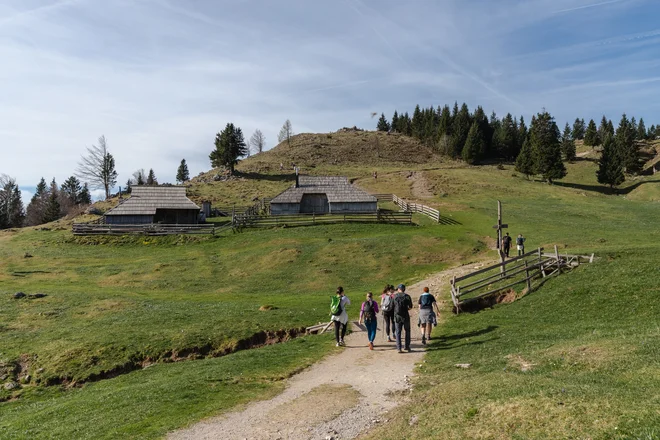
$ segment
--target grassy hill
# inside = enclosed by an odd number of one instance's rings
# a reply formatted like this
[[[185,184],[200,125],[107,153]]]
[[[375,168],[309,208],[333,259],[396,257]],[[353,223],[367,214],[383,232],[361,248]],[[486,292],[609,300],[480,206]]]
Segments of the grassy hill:
[[[42,228],[0,232],[0,370],[0,431],[7,438],[112,438],[129,435],[148,439],[247,401],[270,396],[282,389],[282,379],[334,349],[328,338],[312,337],[220,357],[258,333],[297,328],[327,319],[328,295],[341,284],[352,297],[389,283],[412,282],[449,266],[488,259],[497,198],[504,203],[504,219],[513,235],[526,234],[528,247],[557,245],[568,253],[597,253],[599,262],[547,283],[541,289],[510,305],[456,317],[446,313],[419,373],[411,401],[370,438],[530,438],[657,439],[660,431],[660,348],[658,328],[660,282],[654,274],[660,261],[660,205],[652,202],[660,178],[644,176],[626,183],[616,196],[595,182],[597,150],[568,165],[569,176],[553,186],[520,177],[510,165],[471,167],[442,160],[410,138],[362,132],[333,134],[299,135],[287,144],[239,163],[239,179],[206,183],[203,175],[191,182],[190,190],[199,198],[211,198],[215,204],[248,204],[254,196],[273,196],[292,183],[291,170],[279,171],[279,163],[295,162],[305,173],[347,175],[369,191],[393,193],[437,207],[454,222],[440,225],[415,215],[418,226],[374,225],[345,225],[257,230],[215,238],[72,238],[65,222]],[[15,300],[12,293],[47,293],[45,298]],[[30,381],[10,390],[4,385],[28,374]],[[470,370],[455,369],[454,363],[473,363]],[[378,138],[381,158],[368,145]],[[437,292],[448,301],[448,286]]]

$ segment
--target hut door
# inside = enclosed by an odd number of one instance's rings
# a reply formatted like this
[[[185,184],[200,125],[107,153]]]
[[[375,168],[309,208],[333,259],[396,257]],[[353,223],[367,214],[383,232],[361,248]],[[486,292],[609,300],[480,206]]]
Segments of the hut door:
[[[326,194],[303,194],[300,205],[300,213],[309,213],[324,214],[329,213],[329,206],[328,199]]]

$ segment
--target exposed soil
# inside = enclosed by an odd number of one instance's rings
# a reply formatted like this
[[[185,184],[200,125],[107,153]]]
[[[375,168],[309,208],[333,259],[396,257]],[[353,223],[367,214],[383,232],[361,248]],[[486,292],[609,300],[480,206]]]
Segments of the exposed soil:
[[[412,183],[411,192],[414,198],[419,199],[431,199],[435,196],[428,181],[421,172],[413,172],[411,177]]]
[[[336,349],[335,353],[288,380],[285,391],[272,399],[253,403],[241,410],[203,421],[183,430],[171,433],[168,438],[173,439],[248,439],[252,440],[279,439],[352,439],[365,432],[371,427],[388,421],[388,413],[406,400],[412,387],[410,380],[416,365],[423,361],[424,347],[421,343],[421,333],[416,326],[417,314],[413,309],[412,324],[412,352],[400,354],[395,350],[395,344],[384,342],[382,329],[380,324],[374,351],[368,350],[366,333],[355,326],[346,339],[346,347]],[[474,264],[436,274],[407,288],[415,303],[424,286],[428,286],[435,294],[446,291],[452,276],[460,276],[475,269]],[[354,318],[362,298],[354,295],[349,313]],[[433,335],[438,335],[442,329],[436,328]],[[330,418],[324,417],[327,413],[334,414]]]

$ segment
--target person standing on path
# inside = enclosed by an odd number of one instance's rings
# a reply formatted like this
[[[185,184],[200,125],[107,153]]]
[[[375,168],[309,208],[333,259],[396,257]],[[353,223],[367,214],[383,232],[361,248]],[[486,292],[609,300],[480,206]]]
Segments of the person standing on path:
[[[390,335],[394,336],[395,332],[394,309],[394,287],[388,284],[383,291],[381,298],[381,306],[384,323],[384,330],[387,336],[387,342],[392,342],[393,340]]]
[[[526,238],[521,234],[520,233],[516,239],[516,240],[518,255],[519,256],[524,255],[525,251],[524,250],[524,245]]]
[[[379,312],[378,303],[374,301],[372,292],[367,293],[366,301],[362,303],[359,320],[360,325],[364,322],[365,326],[366,326],[370,350],[373,350],[374,346],[374,342],[377,332],[377,315]]]
[[[423,292],[418,301],[420,311],[419,312],[419,324],[422,334],[422,344],[425,345],[427,339],[431,341],[431,333],[434,324],[437,324],[437,316],[439,316],[439,311],[436,299],[429,291],[429,287],[424,287]],[[434,313],[433,306],[435,306],[435,310],[437,311],[437,315]]]
[[[511,244],[512,240],[508,232],[507,232],[505,236],[502,239],[502,245],[503,251],[507,259],[508,258],[509,258]]]
[[[411,297],[405,293],[405,285],[400,284],[397,289],[397,293],[394,299],[394,308],[396,343],[398,352],[402,354],[402,331],[405,330],[405,350],[409,352],[411,351],[410,342],[411,344],[411,331],[409,310],[413,309],[413,305]]]
[[[336,291],[336,300],[334,297],[331,306],[331,319],[334,323],[336,346],[344,346],[344,337],[345,337],[348,320],[348,315],[346,309],[347,306],[351,304],[349,298],[345,296],[343,287],[339,286]],[[334,307],[336,303],[338,307]]]

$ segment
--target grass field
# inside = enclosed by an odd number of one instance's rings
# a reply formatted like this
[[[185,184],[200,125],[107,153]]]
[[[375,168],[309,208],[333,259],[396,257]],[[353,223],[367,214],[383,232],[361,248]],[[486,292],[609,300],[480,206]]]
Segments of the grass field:
[[[366,189],[415,199],[423,188],[425,204],[438,207],[451,224],[436,225],[427,218],[414,216],[419,226],[375,225],[344,225],[256,230],[214,238],[75,238],[60,228],[0,233],[0,358],[5,372],[17,365],[32,376],[30,383],[9,391],[0,385],[0,412],[0,438],[110,438],[128,435],[147,439],[249,400],[265,398],[281,389],[282,379],[332,350],[329,339],[312,337],[213,359],[166,363],[173,358],[196,358],[195,351],[217,355],[259,332],[302,327],[327,319],[328,295],[341,283],[350,295],[381,288],[386,282],[413,281],[446,267],[490,258],[497,198],[504,203],[504,219],[512,235],[527,235],[527,247],[558,245],[563,253],[597,253],[598,263],[553,280],[520,301],[472,315],[448,316],[435,332],[445,337],[434,341],[419,374],[411,403],[404,406],[385,429],[373,433],[372,438],[529,438],[656,439],[660,434],[659,304],[657,280],[660,205],[652,202],[660,178],[646,177],[625,184],[618,195],[611,195],[595,182],[595,162],[585,159],[568,165],[569,176],[553,186],[520,177],[510,166],[465,167],[428,156],[430,162],[397,165],[392,160],[374,160],[370,142],[362,133],[352,141],[363,149],[352,155],[365,161],[338,167],[321,157],[318,164],[308,162],[317,145],[301,145],[295,158],[318,174],[346,174]],[[215,195],[217,203],[240,203],[289,185],[276,168],[290,153],[279,151],[238,165],[246,180],[192,184],[191,189],[202,197]],[[123,368],[152,364],[149,368],[69,389],[45,383],[81,383]],[[46,298],[13,300],[11,292],[46,293]],[[383,155],[398,151],[382,140]],[[454,368],[458,362],[474,364],[468,371]],[[370,176],[374,168],[380,172],[377,180]],[[447,299],[448,287],[439,293]]]

